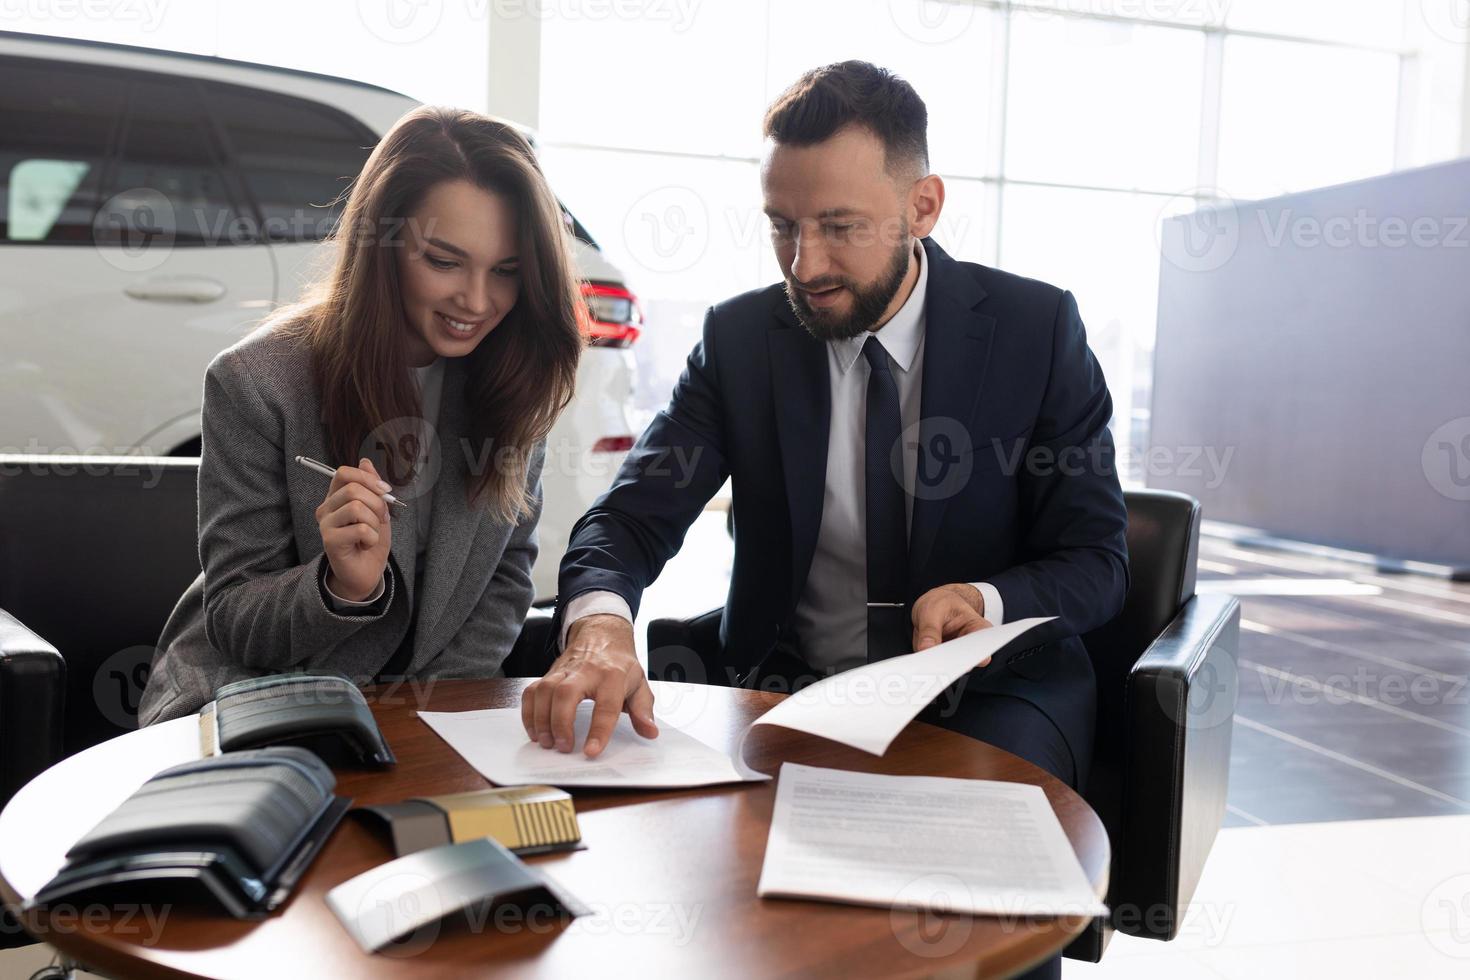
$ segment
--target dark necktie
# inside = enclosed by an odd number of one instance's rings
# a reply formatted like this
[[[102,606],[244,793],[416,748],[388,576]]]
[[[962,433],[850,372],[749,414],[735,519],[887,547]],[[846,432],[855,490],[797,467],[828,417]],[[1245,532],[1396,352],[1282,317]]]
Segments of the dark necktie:
[[[910,652],[912,632],[905,602],[907,585],[907,526],[905,499],[901,481],[902,455],[894,450],[900,441],[902,427],[897,383],[890,369],[888,354],[876,336],[869,336],[862,349],[871,369],[867,389],[865,444],[866,550],[868,621],[867,655],[870,662]]]

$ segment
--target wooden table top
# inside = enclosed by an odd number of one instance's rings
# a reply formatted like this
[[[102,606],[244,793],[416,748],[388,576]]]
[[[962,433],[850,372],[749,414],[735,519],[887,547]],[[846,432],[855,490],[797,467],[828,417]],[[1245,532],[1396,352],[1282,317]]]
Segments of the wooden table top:
[[[467,976],[763,976],[779,974],[1008,976],[1057,953],[1087,924],[1084,918],[1007,919],[756,897],[774,798],[775,781],[676,791],[573,790],[586,850],[529,858],[595,911],[568,924],[500,923],[474,932],[460,915],[422,941],[370,956],[360,950],[323,901],[330,888],[394,857],[388,842],[350,816],[343,822],[288,901],[263,921],[241,921],[180,906],[90,907],[27,916],[27,928],[85,965],[126,977]],[[196,721],[191,716],[130,733],[69,757],[25,786],[0,815],[0,891],[12,910],[61,868],[66,850],[152,774],[198,755]],[[1077,794],[1041,769],[998,749],[927,724],[910,724],[882,758],[804,734],[763,726],[748,737],[745,759],[758,770],[775,774],[782,762],[901,775],[937,775],[1034,783],[1043,788],[1099,897],[1106,892],[1110,848],[1101,821]],[[415,712],[517,706],[525,680],[453,681],[369,693],[380,725],[399,762],[390,772],[338,771],[338,793],[367,804],[479,789],[489,785],[425,724]],[[732,751],[745,727],[782,695],[693,685],[654,683],[660,718],[725,751]]]

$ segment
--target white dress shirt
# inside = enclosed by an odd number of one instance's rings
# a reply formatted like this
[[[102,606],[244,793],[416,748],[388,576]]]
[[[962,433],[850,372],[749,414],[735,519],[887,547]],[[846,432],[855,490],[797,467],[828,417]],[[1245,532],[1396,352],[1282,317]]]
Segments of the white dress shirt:
[[[865,458],[866,394],[870,369],[861,351],[870,333],[827,343],[831,411],[822,516],[811,565],[794,613],[793,624],[802,656],[814,670],[825,673],[849,669],[867,662],[867,605]],[[918,277],[908,298],[894,316],[874,332],[893,363],[905,440],[903,459],[905,487],[913,488],[917,463],[917,429],[920,413],[928,265],[922,246],[915,245]],[[568,604],[560,639],[563,647],[570,624],[581,618],[598,613],[615,614],[632,621],[629,605],[616,593],[596,591],[577,596]],[[985,618],[994,625],[1003,625],[1003,603],[997,590],[987,583],[971,583],[983,594]],[[906,493],[907,520],[912,521],[913,495]]]

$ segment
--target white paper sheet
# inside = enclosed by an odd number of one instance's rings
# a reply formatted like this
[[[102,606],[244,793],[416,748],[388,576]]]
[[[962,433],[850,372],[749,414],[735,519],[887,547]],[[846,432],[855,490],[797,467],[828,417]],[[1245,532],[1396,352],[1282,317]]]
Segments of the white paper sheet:
[[[685,733],[665,718],[660,719],[658,738],[649,741],[636,734],[627,716],[623,714],[599,758],[588,761],[580,750],[567,753],[544,749],[526,738],[519,707],[459,712],[420,712],[420,717],[485,778],[498,785],[536,784],[638,788],[691,787],[771,778],[750,769],[743,760],[744,733],[732,758]],[[986,629],[922,651],[861,666],[819,681],[767,711],[749,726],[773,725],[817,735],[877,755],[883,755],[902,729],[949,685],[1027,631],[1055,617],[1037,617]],[[574,746],[582,746],[590,722],[592,702],[584,702],[578,709]]]
[[[985,629],[921,651],[864,665],[823,679],[779,703],[751,725],[775,725],[813,734],[881,756],[910,721],[952,683],[1025,632],[1056,617],[1035,617]]]
[[[678,729],[661,724],[657,739],[644,739],[635,732],[626,714],[620,716],[614,732],[598,759],[588,760],[580,749],[590,725],[593,703],[584,701],[577,711],[575,744],[579,748],[569,753],[546,749],[528,740],[519,708],[488,709],[459,712],[419,712],[419,716],[485,778],[498,785],[544,784],[562,787],[579,786],[642,788],[690,787],[771,778],[738,766],[732,758]]]
[[[1029,784],[936,777],[879,775],[788,764],[781,766],[772,821],[758,890],[758,895],[810,898],[884,907],[913,907],[1005,916],[1102,915],[1107,907],[1098,900],[1041,788]]]

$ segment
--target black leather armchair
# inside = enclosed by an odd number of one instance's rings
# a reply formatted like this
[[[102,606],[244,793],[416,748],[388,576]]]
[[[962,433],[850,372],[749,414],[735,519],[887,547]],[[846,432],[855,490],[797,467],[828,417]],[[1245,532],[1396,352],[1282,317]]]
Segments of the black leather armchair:
[[[156,642],[171,609],[200,569],[196,540],[197,459],[132,457],[0,456],[0,605],[57,648],[67,664],[64,750],[67,755],[135,727],[137,704]]]
[[[197,458],[0,456],[0,606],[55,647],[65,662],[65,718],[62,754],[70,754],[136,727],[136,712],[158,637],[173,607],[200,570],[197,540]],[[505,667],[508,676],[526,673],[541,677],[551,617],[535,612]],[[0,697],[6,681],[0,665]],[[0,723],[9,732],[8,710]]]
[[[1194,595],[1201,507],[1192,497],[1168,491],[1125,492],[1129,522],[1130,585],[1121,614],[1084,638],[1098,678],[1098,714],[1093,763],[1085,794],[1109,831],[1113,859],[1108,898],[1111,917],[1096,922],[1066,950],[1069,958],[1100,960],[1112,928],[1134,936],[1168,940],[1176,934],[1224,815],[1232,722],[1237,693],[1235,662],[1241,616],[1238,600],[1228,595]],[[721,660],[718,636],[720,609],[689,620],[655,620],[648,628],[650,677],[729,684],[735,673]]]
[[[65,663],[55,648],[4,610],[0,608],[0,807],[4,806],[19,788],[62,756],[62,721],[64,701]]]

